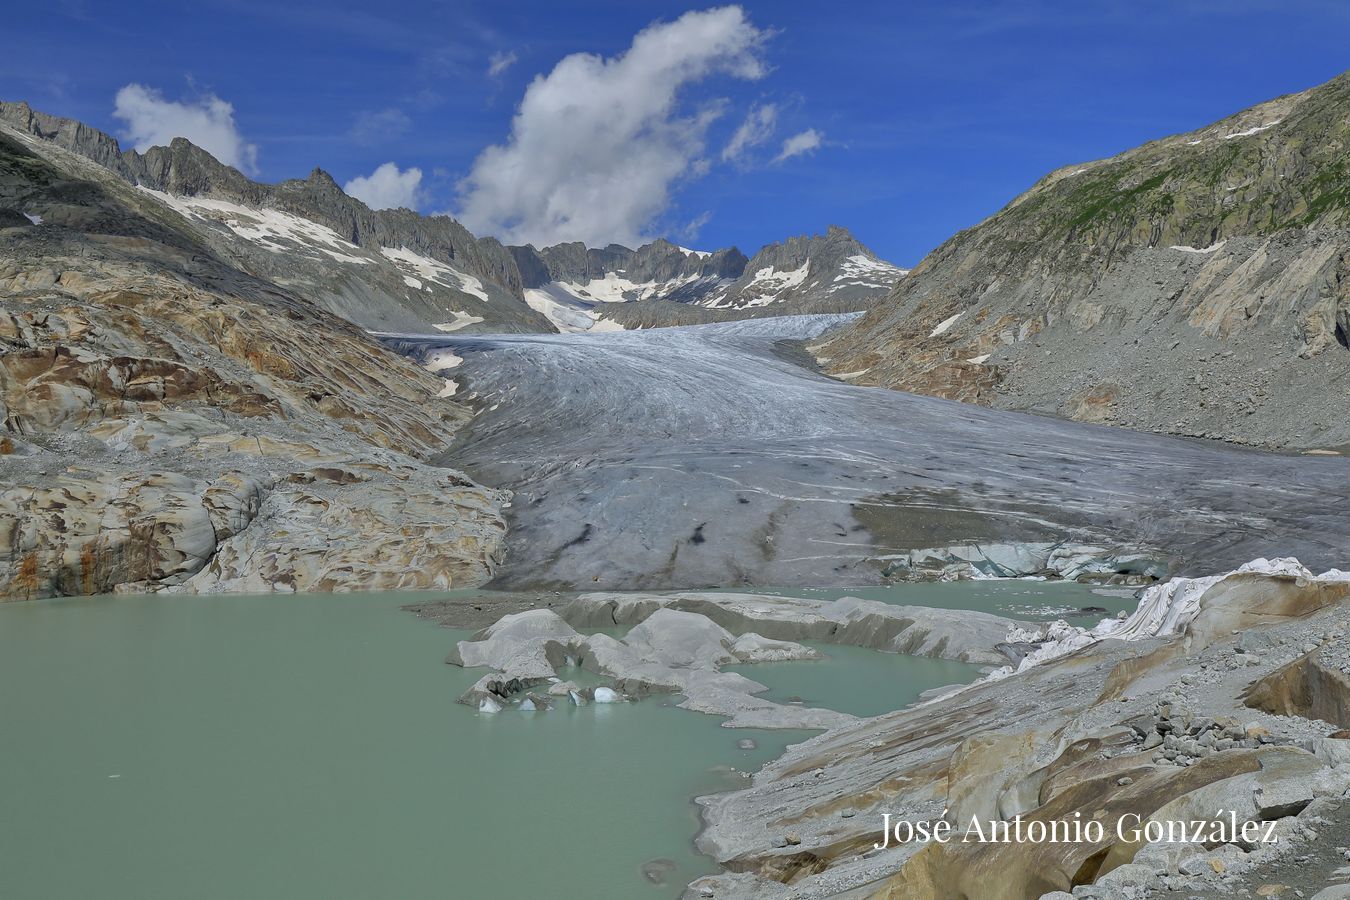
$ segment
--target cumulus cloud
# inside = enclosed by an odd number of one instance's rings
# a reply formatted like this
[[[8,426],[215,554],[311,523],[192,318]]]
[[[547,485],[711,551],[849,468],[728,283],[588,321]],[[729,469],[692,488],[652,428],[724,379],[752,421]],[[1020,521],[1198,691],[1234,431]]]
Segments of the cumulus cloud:
[[[252,174],[257,172],[257,146],[243,139],[235,123],[233,105],[209,92],[192,101],[169,101],[157,90],[133,82],[119,90],[115,98],[114,116],[126,123],[125,136],[139,152],[154,146],[166,146],[176,137],[183,137],[210,153],[221,162]]]
[[[742,123],[736,130],[722,152],[722,161],[739,161],[747,150],[768,140],[776,127],[778,110],[775,104],[764,104],[753,108]]]
[[[741,7],[730,6],[702,11],[692,11],[671,22],[656,23],[639,32],[626,52],[612,59],[579,52],[562,59],[550,73],[534,79],[520,103],[507,143],[484,149],[460,187],[460,219],[475,232],[493,234],[511,242],[546,245],[575,239],[598,246],[609,242],[638,243],[649,225],[668,208],[673,185],[707,167],[703,156],[707,127],[722,112],[720,103],[683,111],[678,102],[681,89],[717,74],[755,80],[766,74],[758,52],[769,34],[751,25]]]
[[[813,128],[801,132],[788,138],[783,142],[781,150],[774,162],[779,163],[796,156],[812,153],[822,145],[824,134]]]
[[[380,165],[370,176],[357,176],[346,183],[343,188],[347,194],[360,200],[372,209],[408,208],[416,209],[420,200],[423,171],[413,166],[402,172],[393,161]]]
[[[518,61],[518,56],[515,51],[499,51],[493,53],[490,57],[487,71],[488,77],[496,77],[502,74]]]

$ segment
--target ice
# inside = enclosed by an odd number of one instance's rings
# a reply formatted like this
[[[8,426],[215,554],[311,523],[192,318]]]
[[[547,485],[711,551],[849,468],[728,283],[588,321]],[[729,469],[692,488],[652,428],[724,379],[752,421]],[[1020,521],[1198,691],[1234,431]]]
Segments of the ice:
[[[681,246],[677,246],[677,249],[686,254],[695,256],[701,259],[705,259],[711,256],[713,254],[708,251],[702,251],[686,248]]]
[[[1258,558],[1226,573],[1194,578],[1175,578],[1145,589],[1135,612],[1124,619],[1105,619],[1093,629],[1084,629],[1058,620],[1037,631],[1013,627],[1008,636],[1009,642],[1042,642],[1041,646],[1026,656],[1017,667],[1008,666],[990,674],[990,679],[1001,678],[1047,661],[1067,655],[1096,642],[1107,639],[1135,641],[1181,634],[1200,612],[1200,600],[1210,588],[1233,575],[1252,574],[1289,577],[1308,582],[1327,583],[1350,582],[1350,573],[1335,568],[1316,576],[1294,557],[1272,559]]]
[[[460,386],[457,381],[453,379],[446,379],[444,386],[441,391],[437,394],[437,398],[449,398],[454,396]]]
[[[25,217],[35,226],[43,224],[43,218],[39,215],[28,214],[24,213]]]

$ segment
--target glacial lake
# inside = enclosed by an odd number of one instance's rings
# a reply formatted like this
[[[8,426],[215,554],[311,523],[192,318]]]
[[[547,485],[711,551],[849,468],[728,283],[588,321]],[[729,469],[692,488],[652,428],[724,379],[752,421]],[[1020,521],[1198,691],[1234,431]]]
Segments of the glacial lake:
[[[398,609],[426,594],[121,596],[0,603],[0,897],[124,900],[271,898],[512,898],[526,896],[607,898],[676,897],[689,880],[714,869],[691,845],[699,823],[692,796],[739,787],[744,777],[809,732],[724,729],[719,718],[673,708],[669,696],[632,703],[486,715],[454,701],[483,672],[444,665],[446,651],[470,632],[442,628]],[[741,667],[779,698],[793,692],[845,711],[871,712],[879,700],[858,693],[870,683],[885,681],[885,707],[904,705],[923,690],[972,672],[959,664],[821,645],[829,660]],[[661,885],[645,879],[641,867],[656,858],[674,863]],[[753,751],[736,747],[747,736],[759,744]]]

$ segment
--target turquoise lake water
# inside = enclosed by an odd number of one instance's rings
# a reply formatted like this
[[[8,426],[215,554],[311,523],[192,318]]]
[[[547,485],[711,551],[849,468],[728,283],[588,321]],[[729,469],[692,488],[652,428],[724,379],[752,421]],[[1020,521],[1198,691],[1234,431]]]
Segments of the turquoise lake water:
[[[671,699],[487,716],[454,701],[482,672],[444,665],[445,652],[468,633],[441,628],[397,609],[424,594],[274,596],[118,596],[0,604],[0,895],[19,900],[206,900],[246,898],[608,898],[675,897],[689,880],[713,869],[691,846],[699,824],[692,796],[744,785],[740,771],[754,770],[809,733],[721,728],[719,718],[671,708]],[[830,660],[743,668],[781,696],[797,693],[847,712],[907,704],[922,690],[970,672],[953,663],[826,647]],[[662,885],[643,878],[642,865],[657,858],[674,863]],[[871,695],[860,689],[880,678],[887,688]],[[747,736],[758,742],[754,751],[736,747]]]

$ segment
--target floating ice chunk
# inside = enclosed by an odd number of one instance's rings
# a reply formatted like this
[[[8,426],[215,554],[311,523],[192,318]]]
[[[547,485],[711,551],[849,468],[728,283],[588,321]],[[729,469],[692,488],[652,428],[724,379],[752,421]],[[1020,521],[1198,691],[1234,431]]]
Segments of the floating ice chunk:
[[[488,696],[481,699],[479,705],[479,712],[492,714],[500,712],[503,709],[502,704],[492,697]]]
[[[572,703],[577,706],[581,706],[586,704],[585,700],[576,690],[570,690],[568,695]]]
[[[527,698],[521,703],[520,708],[521,711],[535,711],[538,709],[532,699]]]
[[[595,688],[593,697],[595,703],[613,703],[620,702],[622,698],[617,692],[608,687],[603,686]]]

